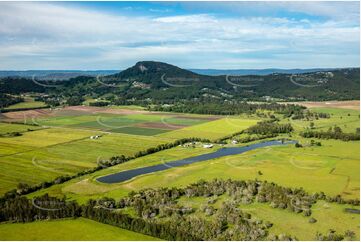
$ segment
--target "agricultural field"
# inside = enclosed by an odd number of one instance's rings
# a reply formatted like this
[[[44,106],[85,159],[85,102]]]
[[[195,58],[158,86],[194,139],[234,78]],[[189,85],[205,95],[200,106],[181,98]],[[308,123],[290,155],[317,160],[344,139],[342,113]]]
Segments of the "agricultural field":
[[[201,137],[213,140],[227,136],[224,134],[230,134],[238,132],[247,128],[257,123],[261,119],[251,118],[238,117],[227,117],[217,120],[199,125],[184,128],[184,129],[172,131],[167,133],[160,134],[159,137],[170,137],[183,138],[191,136],[197,137]]]
[[[135,240],[158,240],[157,238],[130,231],[82,218],[76,219],[68,219],[49,221],[40,221],[22,224],[0,224],[0,238],[3,240],[39,240],[43,241],[50,240],[63,240],[67,241],[88,240],[124,240],[128,241]]]
[[[13,112],[5,113],[1,118],[7,122],[0,123],[1,131],[4,135],[0,139],[0,169],[9,171],[1,177],[0,192],[3,193],[14,188],[20,183],[25,183],[31,185],[46,181],[52,180],[59,176],[68,174],[72,175],[83,170],[96,167],[100,160],[109,158],[118,155],[132,156],[136,153],[166,143],[171,143],[180,138],[197,137],[214,139],[237,132],[255,123],[257,119],[246,119],[242,117],[232,119],[201,115],[184,115],[165,113],[154,113],[143,111],[127,109],[117,109],[86,107],[79,106],[53,110]],[[18,136],[5,135],[12,132],[20,132]],[[92,136],[97,138],[91,140]],[[25,124],[20,124],[22,120]]]
[[[24,102],[16,103],[18,104],[11,105],[5,108],[5,110],[28,108],[37,108],[44,107],[46,106],[44,102],[39,101],[35,101],[34,98],[30,97],[25,97],[24,100]]]
[[[189,146],[183,145],[148,155],[86,175],[81,176],[61,184],[57,184],[27,195],[28,199],[47,194],[61,198],[65,195],[68,200],[75,200],[83,205],[90,199],[98,199],[108,197],[118,200],[133,191],[138,191],[146,188],[169,187],[184,187],[201,179],[209,181],[215,178],[239,180],[254,180],[269,181],[285,187],[302,188],[309,193],[323,192],[331,196],[341,195],[345,199],[359,199],[360,170],[359,155],[360,157],[359,141],[323,140],[313,139],[322,143],[322,146],[310,146],[310,139],[300,137],[298,133],[310,126],[310,122],[314,122],[314,129],[325,130],[336,125],[340,126],[344,132],[355,132],[359,125],[358,111],[352,110],[328,108],[315,108],[311,111],[329,113],[331,118],[314,120],[294,120],[278,116],[280,123],[291,123],[295,130],[290,135],[284,134],[267,140],[283,138],[297,140],[303,147],[297,148],[293,144],[260,148],[237,155],[227,156],[139,176],[124,182],[108,184],[97,181],[97,178],[122,171],[155,165],[212,152],[222,148],[224,144],[217,144],[206,150],[201,142]],[[15,187],[20,182],[34,184],[41,181],[54,179],[58,175],[71,174],[97,165],[100,160],[121,154],[130,156],[136,152],[163,143],[168,143],[183,137],[197,137],[215,139],[246,129],[262,119],[255,116],[236,116],[220,118],[213,116],[189,115],[166,113],[149,113],[118,110],[121,114],[115,114],[104,110],[100,113],[98,107],[96,113],[81,115],[73,110],[63,110],[61,115],[44,115],[37,119],[44,122],[40,130],[26,131],[19,137],[2,137],[0,151],[4,153],[0,160],[0,169],[12,171],[1,177],[1,188],[3,192]],[[311,225],[304,216],[286,211],[271,208],[267,205],[255,203],[239,207],[250,212],[253,218],[270,221],[275,225],[269,230],[276,234],[289,233],[303,240],[312,240],[317,232],[326,233],[330,228],[342,232],[349,230],[357,232],[355,236],[359,238],[357,227],[360,221],[359,214],[346,213],[344,209],[352,205],[326,204],[319,202],[313,206],[313,216],[318,222]],[[146,134],[130,133],[138,128],[146,130],[157,129],[170,126],[165,132]],[[229,142],[225,147],[238,147],[260,142],[256,141],[245,144],[233,144]],[[119,132],[114,125],[123,125],[130,130]],[[191,202],[192,206],[198,206],[196,201],[188,200],[179,202]],[[89,139],[95,135],[99,135],[99,139]],[[101,115],[101,124],[95,121]],[[327,218],[335,218],[330,223]],[[40,137],[49,137],[46,141]],[[295,228],[297,233],[291,233]]]
[[[198,148],[185,148],[179,147],[143,157],[82,177],[73,180],[32,194],[32,196],[48,193],[60,197],[64,195],[70,198],[85,201],[89,198],[98,198],[104,196],[117,198],[124,195],[133,190],[138,190],[148,187],[171,187],[184,186],[201,179],[210,180],[215,178],[248,179],[258,179],[272,181],[287,187],[302,187],[310,193],[322,191],[330,195],[342,194],[345,198],[359,198],[359,193],[359,142],[322,141],[323,146],[317,147],[296,148],[292,145],[261,148],[257,150],[250,151],[240,155],[235,155],[197,163],[181,167],[177,167],[164,171],[137,177],[132,180],[117,184],[107,184],[96,181],[98,177],[117,172],[152,165],[205,153],[211,151]],[[349,149],[358,151],[350,154]],[[338,146],[340,151],[333,148]],[[257,172],[261,171],[262,175]]]
[[[5,135],[9,133],[17,132],[22,133],[26,132],[31,131],[42,129],[42,127],[31,125],[18,124],[6,123],[0,123],[0,135]]]
[[[81,203],[85,203],[89,198],[98,199],[104,197],[110,197],[116,199],[127,196],[129,192],[142,190],[146,188],[167,187],[184,187],[201,179],[209,181],[215,178],[241,180],[255,179],[274,182],[285,187],[297,188],[301,187],[310,193],[322,192],[331,196],[341,195],[344,199],[359,199],[360,170],[359,155],[360,157],[359,141],[322,140],[314,139],[321,142],[322,146],[310,146],[310,139],[302,138],[296,134],[308,126],[311,121],[297,121],[301,126],[294,126],[296,131],[291,136],[285,135],[278,136],[297,140],[304,146],[298,149],[293,145],[267,147],[254,150],[238,155],[234,155],[196,163],[136,177],[128,181],[112,184],[101,183],[95,179],[106,175],[136,168],[154,165],[215,151],[222,147],[217,145],[210,149],[204,149],[198,145],[191,147],[177,147],[143,157],[88,175],[30,194],[29,197],[35,197],[47,193],[51,195],[61,197],[65,195],[68,199],[74,199]],[[313,216],[318,222],[314,224],[309,223],[309,218],[285,210],[273,209],[267,205],[255,203],[248,205],[241,205],[240,208],[250,212],[254,219],[270,221],[275,225],[269,231],[276,234],[291,234],[302,240],[312,240],[317,232],[327,233],[330,228],[342,232],[348,230],[356,232],[355,238],[359,238],[358,226],[360,221],[359,214],[345,213],[345,209],[352,205],[327,204],[320,201],[313,206]],[[353,110],[333,109],[317,109],[313,111],[331,113],[331,118],[315,120],[315,128],[326,129],[336,124],[344,128],[345,132],[354,132],[359,122],[358,112]],[[216,122],[227,122],[221,119],[202,124],[217,127]],[[198,206],[196,201],[187,198],[183,203]],[[243,144],[229,144],[226,146],[243,146]],[[283,119],[281,123],[287,123],[288,119]],[[347,123],[347,127],[341,125],[343,121]],[[157,136],[163,136],[171,133],[166,133]],[[298,230],[294,234],[289,231]],[[197,126],[184,128],[189,129]],[[133,211],[128,211],[131,215]],[[333,218],[331,222],[329,218]]]

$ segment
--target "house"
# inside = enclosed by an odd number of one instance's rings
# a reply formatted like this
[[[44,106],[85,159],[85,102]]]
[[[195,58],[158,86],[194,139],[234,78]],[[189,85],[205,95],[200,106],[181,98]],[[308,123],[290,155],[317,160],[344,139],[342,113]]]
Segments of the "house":
[[[98,135],[94,135],[96,136],[90,136],[90,139],[97,139],[101,137]]]

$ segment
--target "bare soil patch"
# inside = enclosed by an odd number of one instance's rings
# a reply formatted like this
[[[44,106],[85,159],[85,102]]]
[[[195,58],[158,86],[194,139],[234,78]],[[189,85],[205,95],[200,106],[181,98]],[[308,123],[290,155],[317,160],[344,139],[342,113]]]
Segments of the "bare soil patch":
[[[52,112],[50,109],[36,109],[34,110],[18,111],[3,113],[1,116],[2,119],[7,120],[22,120],[29,119],[37,117],[51,116]]]
[[[127,115],[132,114],[139,114],[150,113],[147,111],[139,110],[121,109],[117,109],[102,107],[83,106],[71,106],[69,107],[65,107],[64,110],[68,110],[79,111],[85,112],[93,114],[100,113],[119,114]]]
[[[351,101],[335,101],[315,102],[286,102],[289,104],[296,104],[304,106],[308,108],[314,108],[318,107],[327,108],[336,108],[347,109],[360,110],[360,101],[358,100],[355,100]]]

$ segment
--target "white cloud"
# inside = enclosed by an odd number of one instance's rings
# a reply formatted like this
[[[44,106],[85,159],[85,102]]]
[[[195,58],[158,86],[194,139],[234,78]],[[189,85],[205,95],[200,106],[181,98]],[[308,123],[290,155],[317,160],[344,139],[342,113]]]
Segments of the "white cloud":
[[[0,69],[102,69],[125,68],[140,60],[153,60],[170,61],[181,66],[189,68],[253,68],[274,67],[292,68],[358,65],[359,47],[359,26],[351,25],[348,20],[335,18],[322,22],[306,19],[298,20],[275,17],[234,17],[222,18],[209,14],[176,15],[165,17],[132,17],[109,14],[97,11],[47,3],[0,2]],[[311,11],[308,6],[303,6],[304,11]],[[310,53],[313,57],[308,60]],[[330,9],[324,12],[331,13]]]

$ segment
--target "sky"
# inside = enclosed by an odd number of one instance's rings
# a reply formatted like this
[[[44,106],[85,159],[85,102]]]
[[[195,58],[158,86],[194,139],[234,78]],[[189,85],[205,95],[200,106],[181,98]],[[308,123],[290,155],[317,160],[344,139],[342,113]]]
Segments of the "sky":
[[[360,67],[360,7],[358,1],[338,2],[297,2],[0,2],[0,70],[120,70],[130,67],[139,61],[150,60],[166,62],[183,68],[216,69],[315,68]]]

